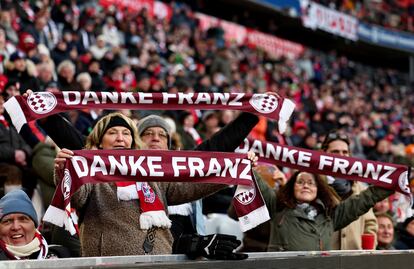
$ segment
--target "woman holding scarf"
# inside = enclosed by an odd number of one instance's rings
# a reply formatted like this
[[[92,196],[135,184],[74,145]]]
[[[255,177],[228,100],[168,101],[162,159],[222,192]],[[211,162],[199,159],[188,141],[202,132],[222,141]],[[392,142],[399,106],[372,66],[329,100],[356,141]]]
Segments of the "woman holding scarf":
[[[21,190],[15,190],[8,193],[0,199],[0,260],[40,259],[45,259],[63,257],[69,257],[69,252],[60,246],[49,247],[45,239],[37,229],[38,225],[38,220],[37,215],[32,203],[26,193]]]
[[[171,225],[165,210],[167,205],[179,204],[199,199],[221,189],[224,185],[202,184],[192,184],[161,182],[138,182],[134,184],[120,182],[116,183],[85,184],[72,198],[72,204],[79,214],[81,249],[81,256],[141,255],[139,254],[172,254],[172,245],[173,239],[169,229]],[[102,118],[96,125],[87,139],[85,148],[110,150],[123,149],[138,149],[140,142],[137,129],[133,121],[120,113],[112,113]],[[181,243],[188,245],[189,250],[185,247],[175,246],[178,250],[196,255],[201,254],[199,250],[212,245],[223,251],[222,255],[230,255],[233,259],[242,258],[232,251],[241,243],[235,237],[223,235],[217,236],[207,236],[188,242],[182,239]],[[71,150],[62,149],[55,160],[56,174],[61,173],[66,159],[74,155]],[[149,202],[144,198],[149,196],[155,197],[154,202]],[[254,156],[249,155],[249,159],[253,160]]]
[[[336,194],[319,175],[299,171],[294,173],[286,185],[284,186],[276,193],[264,182],[258,180],[259,187],[262,193],[270,214],[271,220],[271,233],[269,242],[268,251],[316,251],[331,250],[332,233],[346,226],[365,213],[374,206],[376,202],[380,201],[391,195],[393,191],[373,186],[370,187],[357,196],[353,196],[341,202]]]

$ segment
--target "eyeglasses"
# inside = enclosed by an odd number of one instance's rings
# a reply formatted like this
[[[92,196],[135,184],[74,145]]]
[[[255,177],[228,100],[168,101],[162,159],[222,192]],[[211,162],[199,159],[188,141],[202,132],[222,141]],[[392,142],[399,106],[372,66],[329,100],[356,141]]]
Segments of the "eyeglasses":
[[[345,143],[349,145],[350,143],[349,137],[345,134],[336,132],[331,132],[327,134],[322,144],[322,149],[326,149],[331,142],[337,140],[341,140],[345,142]]]
[[[151,130],[147,130],[142,133],[141,137],[153,137],[157,136],[162,139],[168,140],[168,135],[167,133],[162,131],[158,132],[156,132]]]
[[[309,180],[297,179],[295,183],[296,184],[301,186],[305,186],[305,184],[306,184],[311,187],[316,187],[316,182],[313,180]]]

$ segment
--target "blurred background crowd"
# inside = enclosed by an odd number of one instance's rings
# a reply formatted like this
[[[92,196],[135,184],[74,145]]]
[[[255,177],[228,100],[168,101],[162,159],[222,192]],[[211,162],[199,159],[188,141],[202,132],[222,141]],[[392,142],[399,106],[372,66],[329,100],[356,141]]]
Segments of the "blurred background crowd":
[[[287,132],[283,135],[279,134],[273,122],[262,117],[249,138],[318,150],[327,133],[334,130],[349,135],[352,157],[414,166],[414,93],[404,74],[396,70],[367,66],[334,52],[325,53],[309,48],[297,59],[271,57],[262,50],[248,44],[238,45],[224,41],[223,32],[219,27],[201,31],[193,9],[188,5],[174,1],[169,3],[173,12],[170,19],[154,17],[145,8],[138,12],[131,13],[112,5],[104,8],[94,1],[70,0],[17,1],[1,0],[0,16],[0,176],[3,193],[22,185],[36,203],[38,212],[42,212],[49,203],[53,193],[53,161],[56,151],[53,143],[36,123],[32,123],[18,135],[4,115],[4,102],[10,97],[24,93],[29,89],[36,91],[73,91],[194,92],[237,92],[256,93],[275,92],[294,101],[297,106]],[[137,121],[148,114],[156,114],[168,117],[174,131],[173,149],[192,149],[236,117],[235,111],[121,111]],[[368,22],[407,31],[413,31],[412,13],[414,9],[412,1],[319,1],[323,4],[354,15]],[[82,134],[88,135],[95,122],[108,111],[90,110],[70,111],[65,116]],[[404,226],[408,215],[407,200],[397,194],[383,202],[386,209],[375,209],[392,216],[391,220]],[[204,214],[220,213],[226,215],[234,190],[229,189],[204,202]],[[287,168],[259,165],[258,170],[272,187],[283,185],[291,173]],[[3,164],[13,165],[15,169],[5,168]]]

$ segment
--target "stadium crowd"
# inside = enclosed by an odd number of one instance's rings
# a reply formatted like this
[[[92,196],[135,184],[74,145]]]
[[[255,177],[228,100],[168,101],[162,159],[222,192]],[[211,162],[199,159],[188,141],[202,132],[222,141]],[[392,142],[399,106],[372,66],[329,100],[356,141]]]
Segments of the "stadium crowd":
[[[353,16],[364,22],[381,26],[392,30],[392,29],[409,32],[413,32],[414,28],[413,19],[414,13],[414,3],[410,0],[375,0],[363,1],[343,0],[339,1],[317,0],[316,2],[329,7]]]
[[[32,199],[37,215],[29,213],[36,226],[53,195],[55,183],[53,177],[57,145],[65,144],[61,141],[52,141],[39,123],[30,123],[19,135],[5,115],[4,102],[11,97],[31,91],[74,91],[193,92],[234,92],[257,93],[275,92],[296,102],[296,109],[286,133],[281,135],[272,121],[259,117],[258,123],[250,133],[249,138],[318,150],[331,131],[347,136],[349,155],[366,159],[414,166],[414,125],[412,121],[414,97],[412,87],[408,85],[404,75],[394,70],[369,67],[349,60],[344,55],[325,54],[309,49],[298,59],[283,58],[275,59],[248,44],[237,46],[224,40],[223,32],[216,28],[201,33],[192,10],[186,5],[176,2],[171,3],[174,12],[169,20],[152,16],[145,8],[135,14],[112,6],[104,8],[88,1],[14,1],[2,0],[0,12],[0,164],[1,196],[21,187]],[[123,114],[136,122],[152,113],[166,118],[171,128],[171,149],[193,149],[238,117],[235,111],[138,111],[122,110]],[[387,209],[377,213],[392,217],[392,221],[398,223],[396,230],[400,236],[392,237],[391,241],[383,243],[380,223],[378,230],[378,247],[389,248],[393,239],[413,243],[414,235],[410,204],[404,196],[395,194],[385,199]],[[79,111],[71,111],[63,116],[84,136],[88,136],[99,119],[106,115],[108,111],[90,109]],[[219,192],[213,199],[204,199],[204,213],[213,216],[227,213],[234,190],[229,188]],[[269,174],[260,163],[256,172],[269,182],[268,197],[273,197],[270,190],[283,186],[292,173],[297,178],[299,174],[286,168],[274,167]],[[311,175],[306,182],[299,181],[303,187],[321,187],[318,176]],[[42,227],[46,240],[52,240],[50,226]],[[268,240],[269,226],[265,226],[263,239]],[[241,231],[234,233],[242,240]],[[375,23],[384,24],[374,16]],[[414,179],[410,188],[414,194]],[[244,247],[245,252],[255,250]],[[225,223],[234,221],[227,217]],[[207,215],[206,223],[212,222]],[[377,195],[382,200],[386,195]],[[348,5],[341,3],[340,9]],[[412,30],[408,26],[402,30]],[[401,28],[399,24],[391,27]]]

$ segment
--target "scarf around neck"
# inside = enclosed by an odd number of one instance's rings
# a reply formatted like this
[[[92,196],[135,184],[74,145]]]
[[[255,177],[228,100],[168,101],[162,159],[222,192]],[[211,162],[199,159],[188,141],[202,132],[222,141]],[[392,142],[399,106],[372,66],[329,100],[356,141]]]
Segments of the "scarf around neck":
[[[137,200],[139,204],[141,212],[139,221],[141,230],[147,230],[154,226],[162,228],[171,228],[171,221],[166,214],[164,206],[157,195],[152,189],[149,183],[145,182],[115,182],[117,189],[117,194],[118,200],[123,201]]]
[[[16,260],[23,259],[27,258],[34,253],[39,251],[39,256],[38,254],[37,259],[45,259],[47,255],[48,251],[48,245],[46,241],[37,229],[36,229],[35,236],[31,242],[25,245],[21,246],[17,246],[6,244],[4,241],[0,240],[0,247],[10,259]]]

